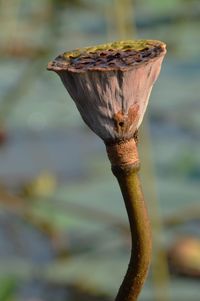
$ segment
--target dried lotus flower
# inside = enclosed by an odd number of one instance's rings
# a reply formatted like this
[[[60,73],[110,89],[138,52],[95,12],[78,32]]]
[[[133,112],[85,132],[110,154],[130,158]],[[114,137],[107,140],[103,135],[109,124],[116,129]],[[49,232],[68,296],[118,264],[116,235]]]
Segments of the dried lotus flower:
[[[135,41],[122,41],[91,47],[79,49],[59,55],[56,59],[49,63],[48,69],[57,72],[65,86],[75,103],[85,123],[99,136],[107,143],[111,142],[122,141],[132,138],[139,127],[142,121],[145,112],[152,87],[159,74],[162,61],[166,51],[164,43],[152,40],[139,40]]]
[[[66,52],[48,64],[48,69],[54,71],[58,74],[75,103],[83,119],[86,123],[97,135],[103,139],[106,145],[108,156],[111,162],[113,172],[119,183],[125,203],[128,215],[131,230],[132,244],[131,257],[127,272],[117,295],[115,301],[136,301],[144,283],[148,270],[151,254],[151,238],[149,220],[145,205],[138,174],[140,164],[137,149],[137,145],[135,139],[136,133],[142,121],[148,102],[152,87],[159,74],[163,58],[166,52],[165,44],[159,41],[151,40],[140,40],[136,41],[121,41],[93,47],[89,47],[75,50],[71,52]]]

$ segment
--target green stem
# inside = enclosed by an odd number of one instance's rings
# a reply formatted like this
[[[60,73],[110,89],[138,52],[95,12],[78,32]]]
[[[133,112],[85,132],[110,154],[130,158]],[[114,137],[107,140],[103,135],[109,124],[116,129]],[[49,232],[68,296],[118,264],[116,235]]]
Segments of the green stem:
[[[132,246],[130,262],[128,268],[127,272],[123,281],[120,288],[115,301],[136,301],[139,294],[145,281],[146,276],[147,274],[151,256],[151,235],[149,219],[145,205],[143,194],[141,189],[140,180],[138,174],[138,168],[131,167],[128,171],[127,169],[113,168],[113,172],[117,179],[119,183],[124,200],[129,220],[131,232],[132,242]]]

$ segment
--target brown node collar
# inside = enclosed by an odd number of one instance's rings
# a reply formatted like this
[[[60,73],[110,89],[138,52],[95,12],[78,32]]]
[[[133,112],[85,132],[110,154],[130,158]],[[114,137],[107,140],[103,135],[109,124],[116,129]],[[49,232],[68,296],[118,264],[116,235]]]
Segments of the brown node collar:
[[[123,170],[128,169],[131,167],[135,168],[139,167],[140,162],[139,159],[137,147],[136,143],[134,139],[130,139],[132,140],[125,141],[120,143],[118,143],[111,145],[106,145],[107,153],[112,166],[112,168],[116,168],[123,169]]]

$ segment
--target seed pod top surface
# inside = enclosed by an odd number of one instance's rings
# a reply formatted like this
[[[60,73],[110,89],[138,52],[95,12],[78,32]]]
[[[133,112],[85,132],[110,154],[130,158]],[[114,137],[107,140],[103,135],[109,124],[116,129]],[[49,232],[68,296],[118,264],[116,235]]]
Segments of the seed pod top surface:
[[[59,55],[56,59],[49,63],[48,68],[50,70],[58,71],[63,70],[67,70],[73,72],[85,72],[89,70],[93,71],[98,70],[98,71],[119,70],[125,71],[126,70],[157,58],[165,53],[165,44],[159,41],[153,40],[128,40],[126,41],[120,41],[94,46],[76,49],[76,50],[66,52],[61,55]]]

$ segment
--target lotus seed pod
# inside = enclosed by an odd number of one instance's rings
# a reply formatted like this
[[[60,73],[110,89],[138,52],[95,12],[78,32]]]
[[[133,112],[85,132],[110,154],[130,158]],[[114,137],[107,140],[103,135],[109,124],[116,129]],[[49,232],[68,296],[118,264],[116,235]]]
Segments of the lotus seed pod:
[[[59,56],[53,61],[49,63],[48,69],[57,72],[66,88],[74,101],[85,123],[100,137],[108,144],[128,140],[133,138],[142,121],[148,102],[152,87],[159,74],[163,58],[166,52],[165,44],[159,41],[151,40],[127,40],[101,45],[94,47],[88,47],[65,53]]]

